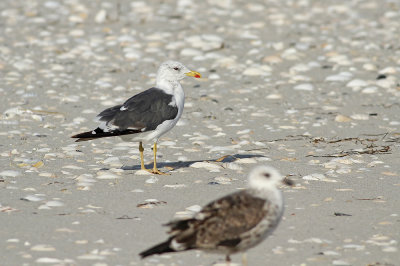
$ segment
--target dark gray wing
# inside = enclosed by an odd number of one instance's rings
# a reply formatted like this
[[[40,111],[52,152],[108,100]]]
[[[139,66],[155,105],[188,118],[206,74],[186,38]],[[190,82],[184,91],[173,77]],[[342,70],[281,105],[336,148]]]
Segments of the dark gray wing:
[[[158,125],[165,121],[174,119],[178,113],[178,108],[173,100],[173,95],[165,93],[164,91],[153,87],[134,96],[129,99],[122,105],[118,105],[107,109],[103,111],[97,116],[100,122],[105,122],[106,127],[113,131],[116,130],[123,131],[129,129],[139,130],[142,132],[156,129]]]
[[[246,232],[257,226],[267,213],[267,210],[264,208],[265,200],[251,195],[246,191],[240,191],[224,197],[207,205],[192,219],[178,221],[174,221],[168,224],[170,227],[170,233],[177,242],[188,248],[197,248],[214,249],[220,246],[233,247],[239,244],[241,240],[241,235]]]

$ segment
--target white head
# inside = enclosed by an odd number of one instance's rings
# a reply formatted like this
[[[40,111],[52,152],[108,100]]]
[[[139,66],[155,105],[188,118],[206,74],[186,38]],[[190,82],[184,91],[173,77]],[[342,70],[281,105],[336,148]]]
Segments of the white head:
[[[275,168],[263,165],[262,165],[255,167],[250,173],[248,179],[250,188],[258,190],[273,189],[277,187],[280,183],[283,183],[287,185],[293,185],[293,181],[289,179],[283,177]]]
[[[179,62],[173,61],[167,61],[163,63],[162,63],[158,70],[157,77],[157,83],[164,81],[175,82],[181,80],[187,76],[191,76],[196,78],[200,78],[201,76],[199,72],[189,70],[186,66]]]

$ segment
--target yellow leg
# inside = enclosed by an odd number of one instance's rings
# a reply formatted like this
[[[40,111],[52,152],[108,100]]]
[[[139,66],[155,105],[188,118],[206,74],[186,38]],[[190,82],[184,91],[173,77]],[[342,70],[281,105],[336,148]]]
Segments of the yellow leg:
[[[144,165],[144,157],[143,155],[144,149],[142,145],[142,142],[139,142],[139,150],[140,154],[141,166],[141,170],[147,170]]]
[[[242,254],[242,264],[243,266],[247,266],[248,265],[247,260],[247,253],[246,252]]]
[[[162,172],[158,170],[156,162],[157,145],[157,144],[155,141],[153,148],[154,158],[153,169],[152,173],[157,174],[164,175],[168,174],[163,172]]]

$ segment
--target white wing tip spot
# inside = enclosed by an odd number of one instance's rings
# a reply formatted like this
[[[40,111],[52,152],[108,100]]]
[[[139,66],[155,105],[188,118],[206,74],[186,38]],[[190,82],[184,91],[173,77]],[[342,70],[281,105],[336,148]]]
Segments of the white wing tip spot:
[[[185,248],[185,246],[183,244],[179,243],[174,239],[171,242],[170,247],[174,250],[178,251],[186,249]]]

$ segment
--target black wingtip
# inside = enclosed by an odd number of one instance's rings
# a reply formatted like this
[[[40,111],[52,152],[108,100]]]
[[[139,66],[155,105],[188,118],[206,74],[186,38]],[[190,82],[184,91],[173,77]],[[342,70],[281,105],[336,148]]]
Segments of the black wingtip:
[[[81,133],[71,136],[71,138],[78,138],[78,140],[76,140],[76,142],[83,141],[90,138],[91,140],[96,135],[92,133],[96,131],[87,131],[89,132],[85,132]]]
[[[96,138],[90,137],[92,138],[86,137],[83,138],[79,136],[78,137],[79,133],[78,135],[71,136],[71,138],[76,138],[78,139],[74,141],[77,142],[87,141],[91,140]]]
[[[166,253],[170,252],[174,252],[176,251],[169,247],[172,239],[170,239],[153,247],[140,253],[139,252],[139,256],[143,259],[147,257],[152,255]]]
[[[94,130],[81,133],[71,136],[71,138],[79,138],[74,142],[78,142],[91,140],[99,138],[108,137],[116,135],[116,133],[112,132],[105,132],[101,129],[99,128],[94,129]]]
[[[109,137],[122,136],[124,135],[140,133],[143,131],[139,130],[133,129],[128,129],[120,131],[121,130],[108,131],[104,131],[101,128],[97,128],[94,130],[81,133],[71,136],[71,138],[77,138],[79,139],[75,142],[86,141],[100,138]]]

